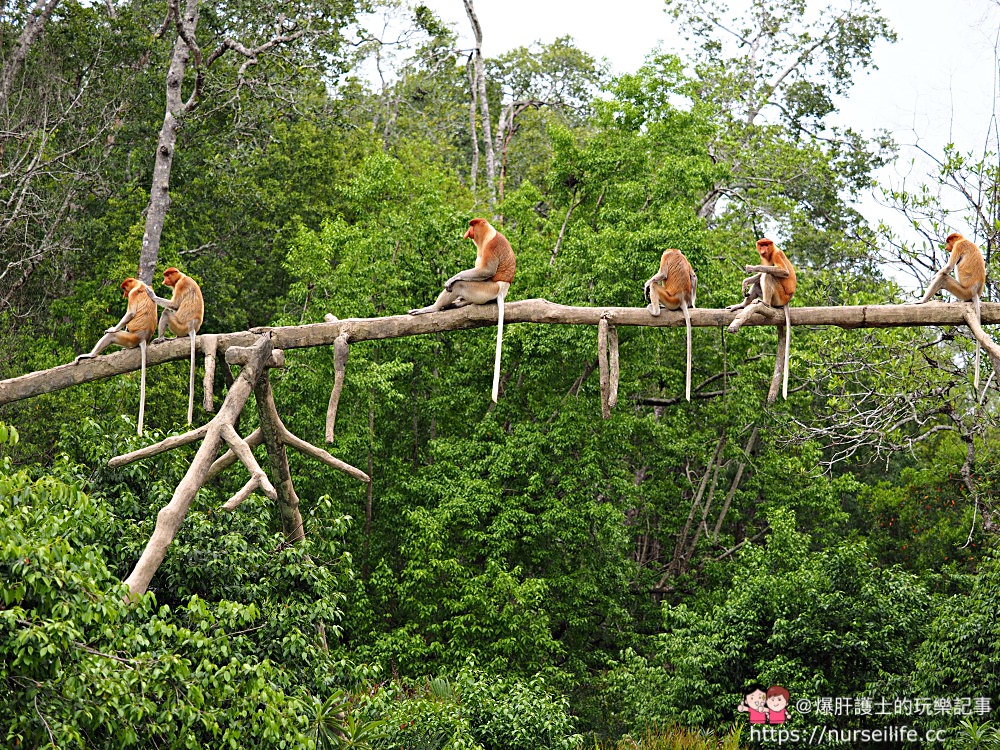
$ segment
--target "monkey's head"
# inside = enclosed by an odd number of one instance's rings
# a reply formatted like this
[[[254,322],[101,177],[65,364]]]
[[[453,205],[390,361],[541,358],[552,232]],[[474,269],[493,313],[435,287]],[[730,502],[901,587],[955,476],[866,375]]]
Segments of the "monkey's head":
[[[946,249],[950,250],[953,245],[957,242],[964,239],[962,234],[956,232],[952,232],[946,239]]]
[[[463,239],[470,239],[477,241],[486,234],[490,225],[487,220],[480,218],[475,218],[469,221],[469,228],[463,237]]]
[[[757,251],[762,259],[770,261],[772,257],[775,248],[772,240],[765,238],[763,238],[757,241],[756,246]]]
[[[120,287],[123,291],[123,297],[127,298],[130,292],[136,287],[140,285],[140,282],[136,279],[132,277],[128,277],[121,283]]]
[[[168,286],[173,287],[182,276],[181,272],[175,267],[169,267],[163,272],[164,278],[164,284]]]

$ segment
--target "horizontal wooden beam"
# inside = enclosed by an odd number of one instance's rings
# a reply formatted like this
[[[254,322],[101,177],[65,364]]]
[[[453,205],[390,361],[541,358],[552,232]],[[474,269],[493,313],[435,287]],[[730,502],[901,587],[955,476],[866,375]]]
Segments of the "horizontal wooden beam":
[[[385,339],[497,325],[496,305],[470,305],[465,307],[417,316],[401,315],[378,318],[349,319],[295,326],[265,328],[215,335],[220,355],[230,348],[252,346],[260,335],[269,334],[275,349],[290,349],[332,345],[342,333],[347,333],[350,342]],[[789,320],[793,326],[835,326],[843,328],[867,328],[962,325],[967,303],[930,302],[925,304],[847,306],[839,307],[791,307]],[[505,303],[505,322],[568,325],[597,325],[603,317],[617,326],[676,327],[685,325],[681,312],[664,311],[656,318],[643,308],[565,306],[541,299],[531,299]],[[137,348],[64,365],[0,381],[0,405],[140,369],[140,354]],[[147,363],[149,367],[189,357],[188,340],[171,340],[147,347]],[[725,327],[732,321],[735,313],[724,309],[695,308],[690,311],[692,327]],[[781,310],[764,309],[750,317],[744,326],[775,325],[784,321]],[[1000,324],[1000,303],[982,303],[983,324]],[[197,347],[201,351],[203,337],[198,336]]]

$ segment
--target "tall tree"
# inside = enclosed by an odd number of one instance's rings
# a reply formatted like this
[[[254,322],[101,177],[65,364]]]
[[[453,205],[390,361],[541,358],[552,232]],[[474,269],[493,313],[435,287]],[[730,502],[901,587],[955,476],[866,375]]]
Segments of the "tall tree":
[[[170,204],[169,181],[179,132],[184,120],[202,101],[208,74],[219,61],[235,55],[240,61],[235,70],[229,69],[230,83],[219,81],[215,93],[222,99],[238,100],[246,87],[252,88],[247,72],[267,56],[282,55],[280,63],[293,68],[297,65],[317,65],[323,56],[341,51],[341,33],[363,4],[363,0],[327,0],[323,2],[268,3],[249,10],[241,4],[230,5],[223,0],[213,3],[202,0],[186,0],[183,9],[178,0],[169,0],[168,10],[157,36],[162,37],[172,32],[172,52],[166,79],[166,110],[155,153],[155,164],[139,263],[139,278],[150,284],[158,257],[164,222]],[[212,18],[208,30],[201,31],[215,49],[205,56],[198,42],[199,13],[204,9]],[[186,97],[183,88],[189,64],[194,67],[194,80]],[[233,29],[237,31],[238,39],[231,35]]]
[[[866,183],[871,169],[881,163],[885,141],[870,143],[853,131],[831,128],[827,118],[835,109],[834,98],[850,89],[854,72],[874,67],[873,50],[878,41],[893,41],[895,36],[873,0],[837,2],[823,8],[811,9],[806,0],[753,0],[745,14],[734,17],[722,0],[668,0],[668,9],[696,46],[693,55],[694,79],[690,92],[697,106],[711,111],[720,128],[710,150],[713,159],[728,166],[728,177],[716,181],[700,200],[699,216],[713,218],[721,201],[740,203],[760,217],[788,212],[782,205],[790,199],[801,211],[830,220],[842,213],[841,193],[853,194]]]

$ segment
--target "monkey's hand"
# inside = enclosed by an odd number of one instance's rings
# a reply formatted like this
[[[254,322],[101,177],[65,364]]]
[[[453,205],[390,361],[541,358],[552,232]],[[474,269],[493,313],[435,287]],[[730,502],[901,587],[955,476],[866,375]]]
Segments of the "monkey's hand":
[[[742,294],[747,295],[750,289],[753,285],[759,281],[760,274],[756,274],[744,279],[742,283]]]
[[[451,292],[453,287],[456,282],[460,280],[458,275],[455,275],[447,280],[444,285],[444,290],[450,292]]]
[[[94,358],[95,355],[91,353],[86,353],[79,355],[74,359],[73,364],[78,364],[81,360],[85,359]]]

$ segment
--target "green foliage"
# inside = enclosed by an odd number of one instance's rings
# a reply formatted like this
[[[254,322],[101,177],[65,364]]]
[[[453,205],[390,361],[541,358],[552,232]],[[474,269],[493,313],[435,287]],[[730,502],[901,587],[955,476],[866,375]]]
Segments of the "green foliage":
[[[373,747],[388,750],[399,748],[416,748],[465,750],[575,750],[582,738],[574,733],[567,700],[556,695],[540,675],[522,681],[499,678],[469,665],[459,670],[452,679],[441,677],[420,684],[390,683],[377,691],[363,705],[363,713],[383,717],[385,728]]]
[[[488,403],[495,331],[488,328],[353,344],[331,452],[374,477],[368,488],[302,455],[289,456],[307,541],[287,546],[271,501],[252,495],[235,514],[217,510],[243,483],[235,470],[199,491],[145,598],[126,606],[121,586],[191,460],[192,446],[112,470],[108,458],[170,436],[180,424],[187,363],[150,368],[146,437],[136,438],[137,373],[4,407],[0,467],[0,724],[21,746],[505,748],[738,747],[741,730],[729,728],[745,681],[779,682],[799,696],[983,691],[996,702],[996,561],[981,555],[1000,478],[993,448],[995,403],[972,392],[965,366],[973,347],[963,336],[908,330],[795,330],[789,401],[762,405],[773,366],[774,330],[694,332],[694,402],[683,402],[683,335],[677,328],[620,328],[620,402],[609,421],[599,416],[595,333],[584,326],[513,325],[505,330],[501,403]],[[882,274],[876,239],[851,205],[891,145],[827,123],[856,73],[893,34],[868,0],[821,11],[799,0],[752,3],[746,19],[724,20],[717,2],[668,2],[695,42],[681,56],[654,52],[639,70],[614,78],[566,37],[487,60],[488,98],[495,119],[510,101],[528,102],[500,147],[506,189],[494,217],[471,187],[468,77],[453,32],[425,6],[402,10],[398,53],[372,39],[345,46],[346,24],[361,5],[338,0],[287,7],[309,25],[301,44],[238,72],[244,58],[228,53],[208,70],[204,103],[183,120],[160,256],[204,282],[207,332],[400,314],[431,301],[449,276],[473,264],[474,246],[462,237],[470,217],[487,215],[512,242],[519,262],[510,300],[540,297],[570,305],[636,306],[664,248],[679,247],[696,267],[700,308],[733,304],[756,237],[773,233],[801,271],[794,305],[866,305],[904,297]],[[68,362],[122,315],[119,279],[132,274],[143,229],[169,44],[153,36],[163,8],[118,3],[113,20],[97,5],[68,4],[52,19],[19,84],[17,137],[0,148],[3,174],[44,137],[60,166],[0,187],[5,207],[19,183],[34,212],[0,241],[14,263],[0,275],[0,374],[4,377]],[[335,369],[329,347],[295,351],[271,377],[281,417],[292,432],[318,444]],[[262,39],[274,26],[270,8],[202,3],[199,38]],[[79,110],[54,129],[37,119],[45,105],[65,100],[84,60],[91,61]],[[996,180],[992,166],[946,151],[943,174]],[[932,231],[945,225],[928,194],[900,195],[910,211],[930,211]],[[382,86],[341,74],[377,53]],[[26,19],[23,4],[5,16],[4,52]],[[968,722],[963,731],[972,745],[989,743],[990,727]],[[754,42],[729,45],[717,23]],[[241,417],[241,435],[257,422],[252,404]]]
[[[930,625],[927,636],[916,653],[915,664],[909,687],[920,694],[976,698],[982,696],[988,697],[994,707],[1000,699],[1000,670],[997,659],[997,648],[1000,623],[1000,606],[995,595],[1000,581],[1000,562],[994,552],[981,562],[971,589],[967,594],[955,596],[944,602]]]
[[[305,558],[305,548],[284,549],[256,565],[247,559],[232,565],[250,537],[226,551],[226,566],[242,570],[244,587],[238,591],[210,574],[214,567],[211,544],[200,545],[201,557],[189,555],[182,569],[168,564],[161,578],[170,583],[174,607],[157,602],[152,593],[129,605],[126,590],[108,565],[119,542],[114,532],[128,506],[118,508],[98,494],[86,495],[76,485],[80,468],[62,459],[50,473],[35,478],[26,470],[15,471],[6,457],[0,469],[0,557],[5,573],[0,582],[0,717],[7,744],[106,747],[206,747],[284,747],[290,743],[305,747],[319,736],[309,720],[312,705],[333,693],[331,676],[346,672],[320,644],[319,636],[335,639],[343,596],[337,588],[336,564],[319,567]],[[325,730],[361,740],[366,727],[339,719],[324,721]],[[189,540],[182,539],[172,557],[184,556]],[[4,426],[0,433],[9,444],[17,433]],[[191,591],[195,580],[209,601]],[[271,550],[277,541],[268,534]]]
[[[932,602],[923,586],[910,574],[879,567],[859,544],[844,542],[815,553],[809,549],[810,537],[795,530],[795,515],[777,509],[767,516],[772,530],[766,545],[745,548],[735,568],[731,586],[712,607],[700,611],[686,604],[664,607],[666,633],[660,636],[657,653],[649,664],[632,653],[612,675],[611,684],[621,691],[616,712],[630,712],[624,722],[628,727],[677,720],[686,725],[720,726],[733,718],[745,683],[783,684],[794,695],[863,694],[869,685],[877,685],[883,674],[902,674],[914,665],[914,651],[927,635],[927,620]],[[632,683],[638,684],[640,701],[632,701]]]

